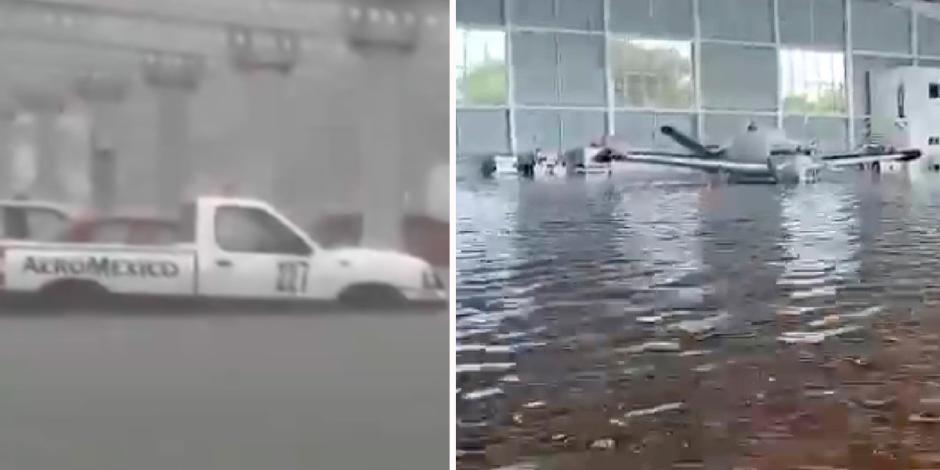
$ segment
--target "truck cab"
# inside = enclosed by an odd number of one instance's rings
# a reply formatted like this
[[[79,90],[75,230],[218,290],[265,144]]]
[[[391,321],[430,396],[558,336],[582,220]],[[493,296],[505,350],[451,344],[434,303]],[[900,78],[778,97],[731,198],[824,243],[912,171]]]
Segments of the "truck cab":
[[[326,249],[320,246],[290,220],[265,202],[247,199],[203,197],[184,209],[181,231],[182,243],[195,242],[197,257],[196,267],[200,294],[211,297],[243,298],[299,298],[353,300],[358,297],[388,297],[389,302],[399,296],[409,300],[443,300],[443,283],[434,273],[428,263],[416,257],[401,253],[360,248]]]

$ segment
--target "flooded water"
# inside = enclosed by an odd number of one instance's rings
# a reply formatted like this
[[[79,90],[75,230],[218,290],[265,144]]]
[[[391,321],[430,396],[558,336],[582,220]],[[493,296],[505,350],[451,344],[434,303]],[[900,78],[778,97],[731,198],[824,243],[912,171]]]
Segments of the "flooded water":
[[[135,312],[38,314],[0,311],[0,469],[203,469],[207,470],[260,469],[390,469],[446,468],[448,460],[447,375],[446,339],[447,317],[444,311],[394,312],[215,313],[177,312],[164,314]]]
[[[899,176],[845,172],[821,184],[789,188],[765,185],[707,186],[696,176],[671,173],[654,184],[645,175],[598,180],[520,181],[460,180],[457,191],[457,368],[458,456],[462,468],[491,468],[523,462],[550,462],[549,468],[625,468],[663,468],[683,460],[687,468],[727,468],[754,454],[786,420],[780,417],[757,419],[752,403],[807,413],[806,397],[845,407],[850,393],[831,371],[830,361],[886,353],[880,337],[931,318],[940,263],[940,181],[912,183]]]

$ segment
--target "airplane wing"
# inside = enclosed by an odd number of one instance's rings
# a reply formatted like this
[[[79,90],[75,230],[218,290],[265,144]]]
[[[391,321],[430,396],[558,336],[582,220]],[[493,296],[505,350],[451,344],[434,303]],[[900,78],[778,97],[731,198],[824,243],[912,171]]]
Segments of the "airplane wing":
[[[768,164],[736,162],[706,157],[682,156],[631,154],[621,161],[662,165],[696,169],[713,173],[722,172],[731,174],[752,175],[765,175],[769,173]]]
[[[910,149],[896,152],[876,153],[868,153],[864,152],[822,155],[820,157],[823,162],[828,166],[833,167],[847,166],[878,162],[893,161],[911,161],[920,158],[922,154],[920,150],[916,149]]]
[[[698,158],[698,155],[691,155],[687,153],[677,152],[665,150],[649,149],[631,149],[626,154],[619,152],[614,152],[615,159],[628,160],[633,155],[656,156],[688,158]]]
[[[694,139],[671,126],[662,126],[660,130],[663,134],[669,137],[681,146],[690,150],[698,156],[705,158],[717,158],[722,156],[722,149],[710,149]]]

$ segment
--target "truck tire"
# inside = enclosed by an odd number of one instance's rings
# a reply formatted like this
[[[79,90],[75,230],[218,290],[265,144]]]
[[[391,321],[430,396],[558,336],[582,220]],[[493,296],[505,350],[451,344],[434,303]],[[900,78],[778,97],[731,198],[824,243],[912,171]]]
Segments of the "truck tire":
[[[46,285],[41,288],[38,293],[41,302],[58,307],[59,306],[71,306],[92,304],[99,302],[109,294],[106,288],[97,282],[85,280],[59,280]]]
[[[339,295],[339,301],[343,304],[351,307],[372,309],[393,308],[401,307],[406,303],[406,299],[400,290],[390,285],[378,284],[361,284],[348,287]]]

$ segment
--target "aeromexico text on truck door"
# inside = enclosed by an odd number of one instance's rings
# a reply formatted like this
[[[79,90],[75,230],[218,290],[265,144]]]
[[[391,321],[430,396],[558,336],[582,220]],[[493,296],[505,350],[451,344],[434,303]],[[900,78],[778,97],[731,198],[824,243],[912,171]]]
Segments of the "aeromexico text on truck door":
[[[112,278],[124,277],[139,278],[177,278],[180,273],[180,268],[174,261],[135,259],[114,259],[104,256],[66,257],[51,257],[27,256],[23,263],[23,272],[41,275],[74,276],[88,276]]]

